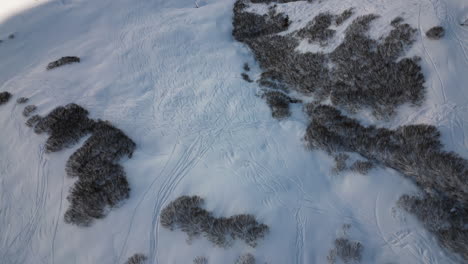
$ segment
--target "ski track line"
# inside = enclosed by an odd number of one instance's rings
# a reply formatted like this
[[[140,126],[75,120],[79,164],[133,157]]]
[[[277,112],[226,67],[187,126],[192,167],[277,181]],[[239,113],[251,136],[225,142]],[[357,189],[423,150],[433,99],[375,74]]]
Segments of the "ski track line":
[[[55,223],[52,240],[51,244],[52,264],[55,264],[55,245],[57,232],[61,217],[63,200],[63,195],[65,178],[65,174],[63,174],[62,179],[61,190],[60,195],[60,199],[59,206],[56,219],[55,218]]]
[[[306,218],[301,216],[301,208],[298,208],[296,212],[295,211],[296,227],[296,235],[295,239],[296,259],[295,264],[300,264],[304,262],[303,249],[305,238],[305,228]]]
[[[440,75],[439,71],[427,49],[424,44],[424,40],[422,28],[420,21],[421,17],[421,3],[419,6],[418,26],[421,42],[421,44],[423,48],[424,53],[426,54],[429,59],[431,64],[436,72],[436,73],[441,85],[441,89],[440,87],[443,96],[444,104],[448,103],[447,102],[447,100],[445,92],[445,87],[441,78]]]
[[[39,225],[43,215],[46,202],[46,198],[48,182],[48,178],[45,172],[48,164],[48,160],[44,157],[44,153],[45,145],[40,145],[38,152],[39,162],[38,167],[36,171],[36,179],[38,183],[36,186],[36,191],[35,206],[34,211],[28,222],[9,244],[10,245],[6,247],[8,252],[15,244],[19,244],[18,249],[16,249],[16,253],[6,253],[9,255],[16,256],[16,257],[21,255],[21,253],[25,254],[25,249],[29,247],[33,237]],[[18,261],[5,261],[6,256],[2,256],[3,263],[23,263]]]

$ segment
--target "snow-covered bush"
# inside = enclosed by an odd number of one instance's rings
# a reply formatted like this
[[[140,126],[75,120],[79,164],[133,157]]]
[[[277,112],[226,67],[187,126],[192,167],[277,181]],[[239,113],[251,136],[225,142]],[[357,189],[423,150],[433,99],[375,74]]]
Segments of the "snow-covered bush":
[[[330,250],[328,257],[327,257],[329,264],[335,264],[337,257],[341,259],[344,263],[360,263],[362,256],[363,247],[361,243],[357,241],[351,241],[346,238],[337,238],[334,242],[334,248]]]
[[[28,117],[31,113],[35,112],[37,108],[35,105],[29,105],[24,108],[22,113],[24,117]]]
[[[242,79],[250,83],[254,82],[252,81],[254,80],[251,80],[250,76],[246,73],[241,73],[241,77],[244,78]]]
[[[338,26],[342,24],[347,20],[354,14],[354,10],[353,8],[349,8],[341,13],[341,14],[336,16],[335,20],[335,24],[338,25]]]
[[[247,254],[241,255],[237,260],[235,263],[236,264],[254,264],[256,263],[255,258],[252,254],[248,253]]]
[[[160,217],[160,222],[162,226],[171,230],[179,229],[187,234],[189,241],[196,237],[203,235],[210,241],[216,245],[222,247],[226,247],[230,246],[233,240],[238,239],[242,240],[254,248],[257,244],[257,241],[265,236],[268,231],[268,226],[257,222],[254,216],[250,215],[237,215],[226,218],[222,217],[218,218],[214,217],[211,213],[201,207],[204,201],[201,197],[195,196],[181,196],[167,205],[162,211]]]
[[[26,125],[29,127],[34,127],[41,119],[42,118],[38,115],[33,115],[33,116],[29,118],[26,122]]]
[[[12,95],[11,94],[11,93],[4,91],[6,92],[0,92],[0,105],[7,103],[10,99]]]
[[[193,261],[193,264],[208,264],[208,260],[207,258],[202,256],[200,256],[196,257]]]
[[[147,258],[144,254],[138,253],[130,257],[125,263],[126,264],[143,264],[147,263]]]
[[[364,175],[368,173],[369,171],[375,167],[375,165],[373,162],[367,161],[357,160],[359,161],[356,161],[351,165],[349,169],[352,171],[354,171]]]
[[[64,65],[74,63],[78,63],[80,62],[80,58],[75,56],[66,56],[59,59],[48,64],[47,69],[48,70],[50,70]]]
[[[310,22],[303,28],[297,31],[297,35],[301,38],[306,38],[310,43],[314,43],[314,42],[318,43],[323,46],[327,45],[328,40],[334,36],[336,31],[328,28],[332,25],[335,18],[333,14],[327,13],[320,13]]]
[[[443,27],[439,26],[436,26],[430,29],[426,32],[426,36],[430,39],[435,40],[437,40],[441,38],[445,35],[445,31]]]
[[[336,173],[342,172],[343,171],[347,169],[347,160],[349,159],[349,155],[342,153],[340,153],[334,156],[335,163],[335,166],[332,171]]]
[[[16,102],[18,103],[16,104],[23,104],[27,102],[28,102],[29,98],[23,97],[19,97],[21,98],[18,98]]]
[[[262,98],[265,98],[268,105],[272,111],[272,115],[274,118],[281,119],[290,116],[289,104],[292,103],[298,103],[299,101],[291,98],[285,94],[281,92],[275,91],[266,91],[262,96]]]

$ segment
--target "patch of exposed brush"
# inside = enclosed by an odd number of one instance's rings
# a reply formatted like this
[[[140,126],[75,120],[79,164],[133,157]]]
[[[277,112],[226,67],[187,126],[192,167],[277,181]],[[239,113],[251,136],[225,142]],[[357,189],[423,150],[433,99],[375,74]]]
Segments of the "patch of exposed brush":
[[[362,260],[362,255],[363,247],[361,243],[357,241],[352,241],[347,238],[337,238],[334,242],[334,247],[331,249],[327,258],[329,264],[336,264],[337,258],[341,259],[345,263],[358,263]]]
[[[276,34],[288,29],[289,23],[280,23],[286,21],[286,15],[270,12],[262,16],[244,11],[247,3],[242,0],[238,0],[234,6],[233,35],[236,40],[243,42],[249,46],[263,71],[259,83],[265,86],[269,84],[278,85],[297,91],[306,95],[312,95],[319,101],[331,99],[332,104],[353,112],[365,108],[369,108],[373,110],[375,116],[382,118],[387,118],[393,115],[396,107],[405,103],[417,105],[422,102],[424,95],[424,77],[418,64],[419,58],[409,58],[399,59],[414,42],[416,30],[408,24],[402,23],[393,23],[393,28],[388,35],[376,40],[369,37],[368,33],[371,23],[379,17],[373,14],[357,17],[346,30],[344,41],[331,53],[315,53],[309,52],[301,53],[295,50],[299,45],[298,35],[325,45],[327,40],[333,36],[333,31],[329,27],[333,21],[342,16],[341,20],[352,16],[352,9],[338,16],[327,13],[320,14],[307,26],[301,30],[284,35]]]
[[[443,245],[465,257],[468,257],[468,247],[462,245],[467,241],[460,234],[466,234],[468,195],[468,161],[454,153],[443,150],[440,140],[440,133],[435,127],[428,125],[415,125],[403,126],[393,130],[371,126],[367,127],[363,126],[356,120],[342,115],[340,111],[330,106],[318,105],[310,112],[312,120],[306,131],[305,139],[308,143],[309,147],[322,149],[330,153],[349,152],[356,152],[370,161],[395,169],[412,180],[425,191],[426,198],[402,197],[401,203],[405,209],[415,214],[439,239]],[[453,207],[459,215],[455,220],[450,220],[453,213]],[[462,224],[457,225],[452,222],[457,221]],[[444,221],[450,225],[442,224]]]
[[[413,214],[421,221],[428,230],[435,234],[440,243],[445,247],[450,249],[459,254],[465,259],[468,259],[468,211],[467,207],[454,200],[442,197],[435,197],[427,195],[417,196],[404,195],[400,198],[398,203],[400,207]]]
[[[255,258],[252,254],[248,253],[243,255],[242,255],[236,260],[235,264],[255,264],[256,262]]]
[[[160,217],[160,221],[162,226],[171,230],[179,229],[188,235],[188,242],[194,238],[202,235],[215,245],[222,247],[228,247],[237,239],[242,240],[252,247],[256,246],[258,240],[263,238],[267,233],[269,229],[266,225],[257,222],[254,216],[246,214],[236,215],[227,218],[223,217],[217,218],[210,212],[202,208],[204,200],[197,196],[181,196],[167,205],[162,211]]]
[[[29,101],[29,98],[23,97],[19,97],[21,98],[18,98],[16,102],[18,103],[16,104],[23,104]]]
[[[196,257],[193,261],[193,264],[208,264],[208,260],[207,258],[202,256],[200,256]]]
[[[6,92],[0,92],[0,105],[4,104],[8,102],[12,96],[12,94],[8,92],[4,91]]]
[[[130,257],[125,263],[126,264],[143,264],[147,263],[147,258],[144,254],[138,253]]]
[[[285,94],[281,92],[275,91],[266,91],[262,96],[262,98],[266,99],[266,101],[272,112],[272,117],[276,118],[277,119],[282,119],[290,116],[291,114],[290,109],[289,107],[290,103],[300,103],[300,101],[296,99],[294,99]]]
[[[92,134],[85,142],[68,160],[66,166],[66,172],[69,177],[75,177],[79,179],[71,189],[67,199],[71,203],[64,216],[65,222],[83,226],[91,225],[93,219],[99,219],[106,215],[106,209],[118,206],[120,202],[127,198],[130,190],[123,167],[118,163],[121,158],[125,156],[131,157],[136,144],[120,130],[108,122],[99,120],[96,121],[88,118],[88,111],[75,103],[53,109],[46,117],[34,116],[27,120],[27,125],[33,127],[36,133],[47,133],[49,137],[46,143],[46,152],[55,152],[74,145],[87,134]]]
[[[47,67],[47,70],[49,70],[65,65],[74,63],[78,63],[80,62],[80,58],[75,56],[66,56],[54,61],[49,63]]]
[[[350,8],[344,11],[340,14],[335,17],[335,24],[338,25],[338,26],[342,24],[347,20],[354,14],[354,9],[352,8]]]
[[[435,40],[441,39],[445,34],[445,32],[444,28],[440,26],[437,26],[430,29],[426,32],[426,36],[430,39]]]
[[[24,108],[22,113],[24,117],[26,117],[30,116],[30,114],[36,111],[37,107],[34,105],[29,105]]]

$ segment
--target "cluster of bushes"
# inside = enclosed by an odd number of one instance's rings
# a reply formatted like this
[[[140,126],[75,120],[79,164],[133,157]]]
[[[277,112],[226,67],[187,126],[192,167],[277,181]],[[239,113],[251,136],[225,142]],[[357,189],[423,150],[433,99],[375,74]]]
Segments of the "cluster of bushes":
[[[237,260],[235,264],[254,264],[256,263],[255,258],[252,254],[248,253],[247,254],[241,255]]]
[[[275,91],[265,91],[267,92],[263,93],[262,98],[265,98],[267,103],[270,108],[272,112],[272,117],[276,118],[277,119],[282,119],[290,116],[291,114],[289,107],[290,102],[291,103],[300,103],[301,101],[292,98],[285,94],[281,92]]]
[[[29,101],[29,98],[25,97],[21,97],[19,98],[18,98],[16,102],[18,103],[16,104],[23,104]]]
[[[205,236],[209,241],[218,246],[223,247],[229,247],[235,239],[240,239],[252,247],[257,246],[257,240],[262,239],[267,233],[269,229],[266,225],[257,222],[254,216],[245,214],[232,216],[227,218],[223,217],[215,218],[212,213],[202,208],[203,203],[203,199],[197,196],[181,196],[167,205],[162,211],[160,217],[160,221],[162,226],[171,230],[179,229],[188,234],[189,241],[201,235]]]
[[[342,172],[348,170],[360,173],[365,175],[366,174],[372,169],[376,166],[373,162],[364,160],[358,160],[354,161],[351,165],[348,165],[349,155],[348,155],[344,153],[338,153],[334,156],[335,162],[335,166],[332,171],[336,173]]]
[[[75,56],[66,56],[54,61],[49,63],[47,67],[47,70],[50,70],[64,65],[74,63],[78,63],[80,62],[80,58]]]
[[[24,108],[22,113],[24,117],[28,117],[31,113],[35,112],[37,108],[35,105],[29,105]]]
[[[71,204],[66,212],[64,218],[66,222],[82,226],[87,226],[91,224],[92,220],[104,217],[107,209],[118,206],[121,201],[128,198],[130,189],[122,166],[118,163],[121,157],[126,156],[131,157],[136,144],[121,131],[106,121],[89,119],[87,110],[76,104],[69,104],[62,107],[57,107],[46,116],[42,117],[35,115],[28,120],[27,125],[34,127],[35,133],[47,133],[49,137],[46,143],[46,152],[55,152],[74,145],[87,134],[92,134],[85,142],[68,160],[66,166],[66,172],[69,177],[75,177],[79,179],[71,189],[67,199]]]
[[[259,83],[264,86],[271,84],[271,88],[284,87],[295,90],[307,95],[313,95],[319,101],[331,98],[332,103],[350,111],[356,111],[363,108],[369,108],[373,110],[376,117],[387,118],[393,114],[396,107],[405,103],[419,104],[424,96],[424,77],[418,64],[419,58],[408,58],[397,60],[414,41],[416,30],[400,20],[394,20],[392,24],[393,28],[389,34],[380,40],[371,39],[367,33],[370,27],[371,22],[379,17],[375,15],[358,16],[346,30],[344,40],[335,50],[328,54],[307,52],[301,53],[295,50],[299,44],[299,37],[305,37],[325,45],[327,40],[333,36],[334,31],[328,28],[334,22],[341,23],[352,15],[352,8],[339,15],[334,15],[327,13],[320,14],[305,28],[289,34],[278,35],[277,33],[287,30],[289,25],[289,17],[272,11],[262,16],[245,11],[247,4],[244,0],[238,0],[234,6],[233,35],[236,40],[243,42],[249,46],[263,71]]]
[[[434,126],[426,125],[415,125],[403,126],[393,130],[371,126],[367,127],[363,126],[356,120],[342,115],[340,111],[331,106],[319,105],[309,111],[312,120],[307,129],[305,138],[310,148],[320,148],[330,153],[355,152],[371,161],[394,169],[416,182],[425,192],[425,198],[405,196],[399,201],[402,207],[414,214],[438,237],[442,244],[465,257],[468,257],[468,247],[466,241],[468,216],[466,207],[468,203],[468,161],[454,153],[443,150],[440,140],[440,133]]]
[[[130,257],[125,263],[126,264],[145,264],[147,262],[147,258],[144,254],[138,253]]]
[[[7,103],[10,99],[12,95],[11,93],[4,91],[6,92],[0,92],[0,105]]]
[[[347,238],[337,238],[334,242],[334,248],[330,250],[329,254],[327,258],[329,264],[336,264],[337,258],[341,259],[345,263],[357,263],[361,261],[362,255],[363,247],[361,243],[357,241],[352,241]]]
[[[437,40],[441,38],[445,35],[445,31],[443,27],[439,26],[437,26],[430,29],[426,32],[426,36],[430,39],[435,40]]]

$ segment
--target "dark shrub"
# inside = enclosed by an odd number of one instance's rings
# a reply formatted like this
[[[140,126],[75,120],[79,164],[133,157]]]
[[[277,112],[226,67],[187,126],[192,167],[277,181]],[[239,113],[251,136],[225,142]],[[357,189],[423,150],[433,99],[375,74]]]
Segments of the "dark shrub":
[[[94,121],[88,118],[88,111],[81,107],[75,104],[69,104],[63,107],[61,106],[56,108],[46,116],[44,118],[40,118],[34,127],[34,131],[39,134],[44,132],[48,134],[49,137],[46,143],[46,151],[51,152],[61,151],[64,148],[69,147],[77,143],[82,137],[91,132],[94,124]]]
[[[7,103],[10,99],[12,95],[11,94],[11,93],[4,91],[6,92],[0,92],[0,105]]]
[[[346,162],[349,158],[348,154],[340,153],[336,155],[335,155],[334,159],[335,161],[335,168],[333,168],[333,170],[336,174],[337,173],[341,172],[347,169],[347,162]]]
[[[233,240],[238,239],[242,240],[252,247],[257,246],[257,240],[263,238],[268,231],[268,226],[258,223],[253,215],[237,215],[226,218],[222,217],[216,218],[209,212],[202,208],[203,203],[203,199],[197,196],[181,196],[167,205],[161,212],[160,221],[162,226],[171,230],[179,229],[187,234],[189,240],[203,234],[207,239],[217,246],[224,247],[230,246]]]
[[[351,165],[350,170],[366,175],[369,171],[375,167],[374,163],[367,161],[358,160]]]
[[[292,103],[299,103],[300,101],[291,98],[283,93],[275,91],[268,91],[268,92],[263,93],[262,98],[266,98],[267,103],[272,111],[272,115],[274,118],[281,119],[290,116],[289,104]]]
[[[340,25],[342,24],[352,16],[354,12],[354,10],[353,8],[349,8],[335,18],[335,24],[339,26]]]
[[[129,258],[125,264],[145,264],[147,262],[147,258],[144,254],[138,253]]]
[[[31,117],[26,121],[26,125],[29,127],[34,127],[41,119],[41,117],[39,115],[35,115]]]
[[[351,241],[346,238],[337,238],[334,243],[334,248],[330,252],[327,258],[330,264],[335,264],[337,257],[341,259],[344,263],[360,262],[362,257],[363,246],[360,242],[356,241]]]
[[[443,27],[439,26],[437,26],[430,29],[426,32],[426,36],[430,39],[435,40],[437,40],[441,38],[445,35],[445,31]]]
[[[467,227],[468,219],[468,210],[456,201],[441,197],[433,197],[426,195],[422,197],[405,195],[400,198],[398,203],[402,208],[409,212],[414,214],[424,225],[429,231],[433,232],[442,245],[450,249],[459,254],[466,259],[468,259],[468,231]]]
[[[21,97],[19,98],[18,98],[16,102],[18,103],[16,104],[22,104],[28,102],[29,99],[25,97]]]
[[[247,254],[240,256],[235,263],[236,264],[254,264],[256,263],[255,258],[252,254],[248,253]]]
[[[241,73],[242,78],[246,81],[250,83],[254,82],[253,81],[253,80],[250,79],[249,75],[245,73]]]
[[[14,39],[15,37],[15,35],[13,34],[11,34],[7,37],[10,39]]]
[[[79,57],[71,56],[67,56],[59,59],[48,64],[47,69],[48,70],[49,70],[68,64],[81,62]]]
[[[29,105],[24,108],[22,113],[24,117],[28,117],[31,113],[35,112],[37,108],[35,105]]]
[[[248,63],[244,63],[243,67],[244,71],[248,72],[249,70],[250,72],[250,67]]]
[[[321,13],[315,17],[307,26],[296,32],[299,37],[308,39],[309,43],[313,43],[314,42],[318,43],[323,46],[328,45],[327,41],[334,36],[336,30],[329,29],[334,19],[333,15],[329,13]]]
[[[196,257],[193,261],[193,264],[208,264],[208,260],[207,258],[202,256],[200,256]]]

